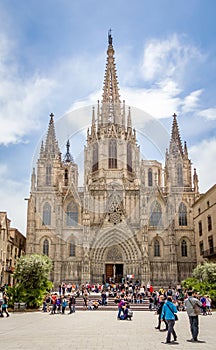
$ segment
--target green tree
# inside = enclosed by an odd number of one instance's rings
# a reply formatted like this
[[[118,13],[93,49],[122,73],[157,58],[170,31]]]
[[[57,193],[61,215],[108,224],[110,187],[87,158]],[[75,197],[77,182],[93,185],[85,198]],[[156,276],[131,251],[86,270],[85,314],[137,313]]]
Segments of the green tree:
[[[197,266],[193,271],[192,278],[189,278],[183,281],[182,282],[182,286],[187,289],[193,289],[199,292],[204,295],[206,294],[210,295],[210,296],[213,301],[215,305],[216,301],[216,263],[212,263],[206,262],[207,263],[197,265]]]
[[[14,286],[8,292],[12,303],[17,302],[25,302],[29,308],[34,308],[40,306],[47,291],[52,288],[52,283],[48,279],[52,264],[50,259],[47,256],[34,254],[35,255],[28,255],[20,257],[17,262],[13,277],[16,282]]]

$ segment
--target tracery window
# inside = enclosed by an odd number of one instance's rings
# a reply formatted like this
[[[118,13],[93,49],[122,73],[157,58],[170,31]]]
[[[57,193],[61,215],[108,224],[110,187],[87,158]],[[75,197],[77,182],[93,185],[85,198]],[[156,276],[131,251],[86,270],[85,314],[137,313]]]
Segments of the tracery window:
[[[181,247],[181,255],[185,257],[187,257],[187,244],[186,240],[182,240]]]
[[[153,186],[153,177],[152,170],[150,167],[148,170],[148,186],[151,186],[149,187]]]
[[[43,254],[49,256],[49,242],[46,238],[43,242]]]
[[[45,225],[51,225],[51,208],[50,204],[46,202],[43,207],[43,219],[42,224]]]
[[[98,170],[98,144],[97,142],[93,144],[93,154],[92,165],[93,163],[92,167],[92,170],[93,172]]]
[[[182,187],[183,185],[183,175],[182,168],[182,164],[178,164],[177,167],[177,186],[178,186]]]
[[[117,168],[117,141],[115,139],[111,139],[109,142],[109,158],[108,163],[109,161],[108,166],[110,168]]]
[[[159,257],[160,255],[160,243],[158,239],[155,239],[154,242],[154,255],[155,257]]]
[[[78,223],[78,207],[75,202],[70,202],[67,207],[66,212],[66,225],[69,226],[76,226]]]
[[[179,206],[179,226],[187,226],[187,209],[185,204],[183,203],[182,202]]]
[[[127,146],[127,170],[131,172],[132,172],[132,150],[131,143],[128,143]]]
[[[161,205],[156,201],[152,203],[150,211],[150,226],[156,226],[156,227],[161,225],[162,223],[162,214]]]
[[[51,185],[51,165],[47,165],[46,168],[46,185],[49,186]]]

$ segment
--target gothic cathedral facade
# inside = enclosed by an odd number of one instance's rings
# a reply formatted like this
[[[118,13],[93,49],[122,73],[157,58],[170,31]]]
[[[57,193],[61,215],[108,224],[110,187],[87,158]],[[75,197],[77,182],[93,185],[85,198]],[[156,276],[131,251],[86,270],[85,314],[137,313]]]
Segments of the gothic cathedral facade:
[[[30,197],[28,201],[27,224],[27,254],[35,253],[48,255],[54,264],[50,277],[55,286],[62,282],[86,283],[84,282],[98,283],[114,280],[119,283],[124,278],[131,277],[144,283],[151,282],[155,287],[175,285],[191,275],[193,269],[196,265],[196,250],[193,220],[192,205],[199,196],[198,179],[195,168],[193,176],[186,143],[182,146],[176,115],[174,113],[169,147],[166,152],[164,169],[161,163],[155,160],[142,160],[140,154],[140,149],[137,143],[136,131],[132,126],[132,118],[130,108],[126,114],[124,101],[120,100],[113,46],[111,34],[109,32],[108,41],[107,59],[102,98],[96,110],[92,110],[92,123],[87,132],[87,142],[84,148],[84,188],[78,187],[78,167],[70,153],[70,143],[67,141],[65,158],[62,158],[56,137],[53,114],[51,114],[46,139],[41,145],[36,171],[32,172]]]

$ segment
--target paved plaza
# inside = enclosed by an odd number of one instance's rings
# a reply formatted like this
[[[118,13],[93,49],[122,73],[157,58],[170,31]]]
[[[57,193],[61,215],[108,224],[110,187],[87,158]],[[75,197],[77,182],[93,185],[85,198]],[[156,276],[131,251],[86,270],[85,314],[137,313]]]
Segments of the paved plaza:
[[[117,321],[117,311],[78,311],[74,314],[70,315],[51,315],[40,312],[12,313],[9,318],[0,319],[0,349],[9,350],[17,350],[21,349],[30,350],[38,350],[93,349],[131,349],[129,350],[137,349],[156,350],[165,349],[171,346],[183,350],[190,349],[211,350],[215,349],[216,331],[216,313],[210,316],[200,316],[200,330],[199,339],[203,341],[199,343],[190,343],[186,340],[191,338],[187,314],[184,312],[179,312],[179,321],[176,322],[176,331],[178,338],[178,342],[169,344],[160,343],[165,340],[166,332],[161,332],[153,328],[157,325],[157,315],[149,311],[135,311],[133,321]]]

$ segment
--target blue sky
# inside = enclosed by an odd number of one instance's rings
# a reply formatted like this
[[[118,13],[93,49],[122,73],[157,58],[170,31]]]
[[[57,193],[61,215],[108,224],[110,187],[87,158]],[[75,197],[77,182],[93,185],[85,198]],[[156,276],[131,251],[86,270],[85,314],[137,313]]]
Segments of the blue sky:
[[[84,108],[96,103],[97,99],[101,99],[107,47],[107,31],[112,28],[113,39],[121,98],[126,100],[126,104],[136,107],[149,114],[155,122],[156,128],[162,129],[169,136],[173,112],[177,113],[182,140],[187,142],[190,157],[199,177],[200,192],[204,192],[215,183],[216,136],[215,132],[216,122],[216,28],[215,23],[216,1],[183,0],[121,1],[46,0],[42,2],[30,0],[0,0],[0,203],[0,211],[7,211],[13,227],[17,227],[24,235],[26,230],[26,203],[23,199],[29,196],[31,170],[37,158],[37,148],[46,133],[49,120],[49,114],[53,111],[61,147],[69,136],[71,141],[71,151],[76,161],[80,163],[80,173],[82,173],[82,152],[85,141],[85,130],[91,120],[90,108]],[[131,119],[140,132],[138,136],[142,145],[142,119],[139,113],[134,112]],[[67,112],[77,110],[81,110],[82,118],[77,118],[75,112],[71,112],[70,124],[71,130],[66,129]],[[151,158],[155,155],[145,146],[142,152],[145,158]]]

